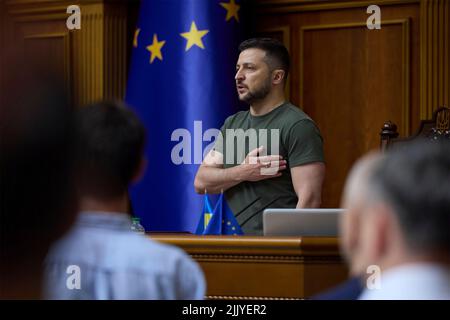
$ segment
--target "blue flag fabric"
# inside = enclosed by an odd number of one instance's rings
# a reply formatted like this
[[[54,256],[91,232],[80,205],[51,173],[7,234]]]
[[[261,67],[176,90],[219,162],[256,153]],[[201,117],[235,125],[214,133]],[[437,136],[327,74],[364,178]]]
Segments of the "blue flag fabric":
[[[218,130],[212,131],[207,129],[220,127],[226,117],[238,111],[238,104],[234,80],[235,66],[238,55],[237,47],[241,39],[240,14],[239,0],[142,0],[138,25],[134,35],[132,58],[125,100],[136,112],[147,128],[147,141],[145,153],[148,161],[148,166],[144,177],[138,184],[129,190],[134,214],[140,217],[146,230],[157,231],[195,231],[199,213],[202,208],[202,196],[195,193],[193,185],[195,175],[203,157],[203,151],[211,149]]]
[[[244,235],[232,211],[229,207],[223,193],[222,193],[219,198],[211,218],[206,229],[203,234],[208,235]]]
[[[200,235],[204,234],[204,232],[213,214],[214,210],[211,204],[208,194],[204,194],[204,204],[202,213],[195,233],[196,235]]]

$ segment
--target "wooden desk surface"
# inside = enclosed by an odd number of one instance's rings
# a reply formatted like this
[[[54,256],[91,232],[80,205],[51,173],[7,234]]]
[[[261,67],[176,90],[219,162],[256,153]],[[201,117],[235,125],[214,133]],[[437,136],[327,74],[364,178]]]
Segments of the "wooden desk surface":
[[[347,278],[347,269],[339,254],[338,238],[310,237],[267,237],[245,236],[199,236],[183,234],[149,234],[152,239],[180,247],[193,257],[200,265],[204,271],[207,283],[207,298],[214,299],[293,299],[306,298],[341,282]]]

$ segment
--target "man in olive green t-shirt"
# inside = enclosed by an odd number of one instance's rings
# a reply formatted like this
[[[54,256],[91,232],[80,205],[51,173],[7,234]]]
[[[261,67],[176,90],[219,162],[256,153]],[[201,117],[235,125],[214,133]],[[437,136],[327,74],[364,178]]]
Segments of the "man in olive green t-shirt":
[[[321,202],[321,192],[325,169],[321,135],[315,124],[304,112],[286,101],[284,91],[289,68],[289,55],[286,48],[278,40],[263,38],[245,40],[239,47],[240,53],[236,68],[236,83],[239,99],[249,104],[250,110],[239,112],[227,118],[216,141],[214,148],[206,156],[197,173],[194,184],[197,193],[217,193],[224,192],[229,205],[241,226],[245,234],[262,234],[262,211],[267,208],[312,208],[319,207]]]

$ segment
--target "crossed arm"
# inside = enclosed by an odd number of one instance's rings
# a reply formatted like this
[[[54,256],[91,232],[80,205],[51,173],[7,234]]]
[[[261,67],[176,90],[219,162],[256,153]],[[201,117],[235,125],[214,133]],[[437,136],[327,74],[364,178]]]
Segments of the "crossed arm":
[[[281,171],[286,169],[286,161],[282,157],[277,155],[265,156],[257,156],[263,149],[261,147],[251,151],[242,163],[236,166],[229,168],[223,168],[223,154],[216,151],[211,151],[205,158],[199,169],[195,178],[194,185],[196,192],[202,194],[206,192],[211,193],[219,193],[228,189],[244,181],[258,181],[278,177],[281,175]],[[271,174],[267,174],[264,170],[270,170]]]
[[[206,157],[199,169],[195,178],[194,185],[196,192],[202,194],[206,192],[211,193],[219,193],[228,189],[244,181],[257,181],[279,177],[286,168],[286,162],[282,157],[277,155],[267,156],[257,156],[263,150],[259,148],[249,153],[242,164],[229,168],[223,168],[223,155],[216,151],[211,151]],[[322,186],[325,173],[325,165],[320,162],[316,162],[294,167],[290,169],[292,178],[293,186],[298,198],[297,208],[316,208],[320,207]],[[274,169],[269,174],[264,173],[264,168]]]

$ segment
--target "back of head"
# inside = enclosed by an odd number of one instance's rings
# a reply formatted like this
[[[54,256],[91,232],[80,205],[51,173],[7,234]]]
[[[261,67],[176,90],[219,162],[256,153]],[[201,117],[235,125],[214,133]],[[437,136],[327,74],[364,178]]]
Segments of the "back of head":
[[[343,194],[342,202],[345,208],[349,203],[353,204],[356,202],[367,203],[370,198],[371,192],[368,180],[373,173],[373,171],[380,162],[383,161],[384,155],[378,152],[372,152],[365,155],[356,162],[352,168],[347,178]]]
[[[377,167],[371,176],[371,180],[375,193],[390,205],[398,220],[406,245],[415,253],[438,252],[450,252],[450,147],[449,143],[441,142],[420,141],[415,143],[409,144],[405,147],[388,153],[386,158]]]
[[[252,38],[242,42],[239,46],[239,52],[249,49],[254,48],[262,50],[266,53],[265,59],[271,71],[278,69],[284,70],[285,74],[284,79],[287,79],[290,67],[290,60],[289,53],[285,46],[279,41],[275,39],[269,38]]]
[[[359,275],[364,272],[365,262],[361,263],[362,251],[364,251],[363,243],[366,237],[362,232],[362,222],[367,221],[362,217],[362,213],[366,211],[367,207],[371,204],[373,193],[369,180],[375,169],[384,159],[384,154],[372,152],[359,159],[352,169],[346,181],[345,187],[342,200],[342,206],[346,208],[346,213],[340,216],[340,240],[341,250],[351,267],[350,272],[353,275]]]
[[[110,199],[123,195],[126,191],[134,176],[138,172],[143,155],[145,132],[143,125],[131,110],[117,103],[104,102],[91,105],[78,110],[77,117],[77,142],[79,190],[81,194],[102,199]]]

